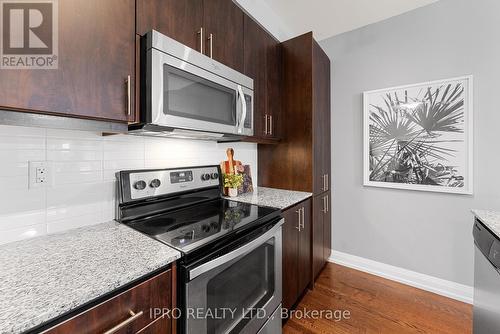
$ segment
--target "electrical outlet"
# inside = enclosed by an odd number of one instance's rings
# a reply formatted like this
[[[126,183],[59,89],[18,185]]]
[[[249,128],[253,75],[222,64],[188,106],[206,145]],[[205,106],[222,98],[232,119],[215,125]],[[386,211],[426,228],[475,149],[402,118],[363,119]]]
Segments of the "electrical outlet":
[[[33,188],[46,187],[51,185],[52,177],[52,164],[48,161],[37,161],[39,162],[29,161],[29,188]]]

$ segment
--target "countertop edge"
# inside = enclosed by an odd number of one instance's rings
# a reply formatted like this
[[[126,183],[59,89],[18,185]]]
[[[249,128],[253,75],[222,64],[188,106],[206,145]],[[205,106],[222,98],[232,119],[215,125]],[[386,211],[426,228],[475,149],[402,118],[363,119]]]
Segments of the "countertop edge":
[[[12,289],[11,299],[19,295],[21,299],[13,305],[0,310],[0,318],[3,323],[0,333],[28,333],[49,329],[125,291],[165,270],[183,256],[179,251],[147,236],[127,226],[114,221],[108,221],[69,230],[1,245],[4,250],[4,258],[9,259],[15,254],[21,254],[25,257],[34,254],[47,258],[47,261],[36,262],[39,266],[43,266],[42,279],[35,280],[32,285],[27,280],[39,271],[28,261],[21,266],[17,265],[22,258],[11,263],[4,276],[2,289]],[[101,245],[107,245],[103,249],[103,260],[95,262],[95,266],[89,268],[90,272],[105,273],[109,267],[102,267],[106,262],[118,255],[117,271],[106,278],[95,277],[97,287],[91,284],[81,292],[90,274],[80,283],[63,284],[53,292],[54,298],[45,291],[30,296],[25,293],[45,289],[47,285],[58,286],[58,279],[64,279],[65,275],[61,278],[57,271],[49,275],[49,268],[56,268],[61,263],[74,263],[75,253],[57,250],[54,259],[50,256],[55,248],[77,242],[77,254],[88,252],[87,248],[89,237],[102,234],[102,239],[95,241],[92,248],[94,256]],[[94,264],[93,260],[85,260],[83,264],[77,265],[73,274],[66,277],[73,279],[86,270],[88,264]],[[122,257],[120,252],[105,252],[117,244],[126,241]],[[129,265],[136,254],[145,259],[149,257],[149,261],[141,261],[139,265]],[[27,265],[31,268],[24,280],[20,281],[16,278],[20,271],[24,271]],[[26,298],[36,298],[41,301],[26,307]],[[60,291],[67,288],[74,289],[65,294]],[[63,265],[58,272],[69,268]],[[80,291],[74,297],[72,291]],[[132,253],[126,247],[133,247]],[[108,244],[109,239],[115,243]],[[147,257],[149,251],[154,252]]]
[[[21,334],[41,331],[41,333],[60,324],[74,317],[86,312],[96,306],[118,296],[123,293],[142,283],[166,270],[181,257],[179,252],[179,256],[175,255],[172,259],[167,260],[167,263],[160,266],[144,274],[140,274],[137,278],[132,279],[130,282],[122,284],[115,288],[88,301],[78,305],[58,315],[56,315],[48,320],[33,327],[20,331]]]
[[[261,206],[269,207],[281,210],[285,210],[312,197],[315,194],[308,192],[280,189],[265,187],[255,187],[253,192],[238,195],[237,197],[225,197],[225,199],[237,202],[246,203]]]
[[[472,214],[492,232],[500,240],[500,211],[491,210],[471,209]]]

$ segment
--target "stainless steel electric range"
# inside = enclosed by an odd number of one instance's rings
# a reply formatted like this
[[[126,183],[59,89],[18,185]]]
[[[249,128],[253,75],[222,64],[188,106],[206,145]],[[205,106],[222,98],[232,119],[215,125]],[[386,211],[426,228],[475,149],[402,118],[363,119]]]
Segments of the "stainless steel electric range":
[[[218,166],[205,166],[183,168],[122,171],[117,174],[118,181],[117,220],[122,223],[178,250],[183,254],[178,266],[178,302],[182,312],[180,332],[197,334],[202,333],[281,333],[282,267],[282,244],[281,227],[283,220],[278,209],[231,201],[221,196],[221,173]]]

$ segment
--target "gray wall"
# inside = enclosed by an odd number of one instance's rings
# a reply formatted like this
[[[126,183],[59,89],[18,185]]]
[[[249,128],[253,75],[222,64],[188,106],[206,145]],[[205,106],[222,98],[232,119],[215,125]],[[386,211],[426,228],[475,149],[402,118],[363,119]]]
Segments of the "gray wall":
[[[436,3],[390,19],[350,32],[324,40],[320,43],[332,60],[332,107],[333,249],[388,264],[468,285],[473,285],[473,249],[471,208],[500,209],[500,151],[497,146],[500,142],[500,21],[500,0],[442,0]],[[474,196],[469,196],[366,187],[362,187],[362,91],[459,76],[474,74]]]

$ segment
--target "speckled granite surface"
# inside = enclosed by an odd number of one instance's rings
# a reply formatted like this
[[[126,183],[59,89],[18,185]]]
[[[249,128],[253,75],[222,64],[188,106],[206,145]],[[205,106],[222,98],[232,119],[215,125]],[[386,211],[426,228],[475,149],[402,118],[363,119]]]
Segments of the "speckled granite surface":
[[[242,194],[234,198],[228,198],[235,201],[249,203],[258,205],[284,209],[294,205],[312,196],[312,193],[296,191],[285,190],[263,187],[255,187],[254,192],[250,193]]]
[[[179,252],[116,222],[109,222],[12,243],[0,246],[0,333],[19,333],[46,322],[116,289],[121,287],[174,261],[181,256]]]
[[[486,210],[479,210],[473,209],[472,211],[474,215],[492,231],[495,233],[498,238],[500,238],[500,212],[496,211]]]

